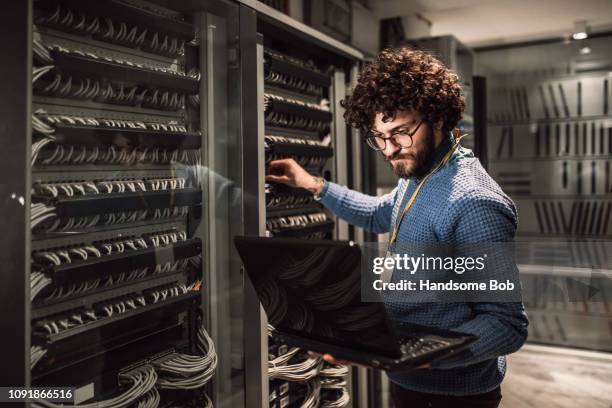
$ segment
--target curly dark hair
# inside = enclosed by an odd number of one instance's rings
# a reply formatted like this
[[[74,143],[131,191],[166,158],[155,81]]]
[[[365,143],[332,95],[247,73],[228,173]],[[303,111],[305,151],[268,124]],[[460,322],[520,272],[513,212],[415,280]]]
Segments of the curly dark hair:
[[[347,123],[354,128],[367,129],[372,127],[376,113],[384,113],[383,121],[393,120],[395,113],[400,110],[414,109],[422,115],[425,120],[432,124],[442,122],[442,130],[448,131],[454,128],[461,119],[465,105],[457,75],[437,59],[427,52],[405,48],[385,49],[362,70],[352,94],[342,101],[341,105],[346,109],[344,116]]]

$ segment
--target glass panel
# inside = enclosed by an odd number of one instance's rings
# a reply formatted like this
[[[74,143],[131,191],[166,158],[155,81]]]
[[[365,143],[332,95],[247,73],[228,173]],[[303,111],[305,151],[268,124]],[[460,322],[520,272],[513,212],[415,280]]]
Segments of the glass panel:
[[[211,397],[217,406],[242,406],[241,278],[230,252],[230,239],[241,224],[239,191],[241,168],[234,159],[240,143],[239,70],[237,43],[237,6],[220,3],[216,13],[181,13],[156,3],[137,0],[90,3],[67,0],[36,1],[34,7],[32,95],[32,271],[30,275],[32,298],[32,384],[36,386],[63,386],[77,388],[75,403],[116,404],[119,397],[125,404],[177,406],[208,405]]]
[[[612,152],[612,132],[609,104],[610,97],[609,50],[612,37],[600,37],[583,41],[512,48],[482,52],[477,55],[479,69],[487,78],[488,124],[487,135],[489,172],[516,203],[520,221],[517,235],[521,243],[517,255],[527,310],[530,320],[529,341],[563,346],[612,351],[612,325],[610,247],[611,233],[609,216],[612,206],[610,156]]]
[[[344,163],[337,162],[336,157],[346,157],[346,137],[343,127],[333,125],[338,118],[339,100],[344,96],[345,76],[342,70],[333,68],[329,55],[319,55],[303,40],[263,31],[263,56],[261,78],[263,85],[263,114],[260,120],[264,121],[265,163],[281,159],[292,158],[311,174],[346,184],[347,178]],[[269,374],[268,395],[271,406],[285,406],[289,400],[306,401],[320,401],[324,405],[347,405],[350,399],[350,375],[348,369],[327,364],[316,367],[319,362],[311,357],[303,350],[292,349],[268,329],[268,356]],[[279,183],[266,183],[265,189],[266,221],[265,235],[272,237],[288,237],[304,240],[332,239],[336,237],[348,238],[348,229],[343,221],[338,221],[308,194]],[[281,371],[291,371],[293,363],[315,368],[306,376],[287,382]],[[329,390],[328,385],[330,368],[337,373],[335,379],[342,382],[337,389]],[[295,48],[296,41],[305,46]],[[290,361],[286,358],[294,353]]]
[[[208,286],[204,303],[209,305],[207,312],[211,330],[217,349],[219,364],[213,385],[216,407],[238,407],[244,405],[243,353],[242,322],[243,286],[240,264],[236,262],[232,238],[241,232],[241,184],[242,164],[240,159],[240,71],[238,41],[238,6],[220,1],[215,8],[215,13],[200,12],[193,14],[200,32],[199,62],[202,69],[202,94],[207,97],[200,110],[202,133],[206,135],[207,147],[203,152],[201,174],[208,187],[209,197],[204,209],[210,237],[207,247]],[[202,226],[198,231],[206,236],[206,229]]]

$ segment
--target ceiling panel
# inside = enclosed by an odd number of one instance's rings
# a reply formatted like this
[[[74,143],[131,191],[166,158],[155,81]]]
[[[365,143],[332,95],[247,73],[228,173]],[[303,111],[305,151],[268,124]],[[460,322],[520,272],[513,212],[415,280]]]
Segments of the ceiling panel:
[[[566,34],[571,34],[574,24],[578,20],[585,20],[596,30],[608,27],[612,24],[612,0],[481,0],[369,0],[368,5],[378,17],[384,18],[421,13],[432,22],[431,35],[453,34],[463,42],[473,46],[522,41]]]

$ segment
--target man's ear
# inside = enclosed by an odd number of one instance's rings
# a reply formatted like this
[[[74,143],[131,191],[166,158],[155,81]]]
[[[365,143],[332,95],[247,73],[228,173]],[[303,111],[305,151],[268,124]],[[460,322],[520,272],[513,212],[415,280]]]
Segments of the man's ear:
[[[440,121],[436,122],[435,126],[434,126],[436,130],[440,131],[441,129],[442,131],[443,122],[442,120],[438,120]]]

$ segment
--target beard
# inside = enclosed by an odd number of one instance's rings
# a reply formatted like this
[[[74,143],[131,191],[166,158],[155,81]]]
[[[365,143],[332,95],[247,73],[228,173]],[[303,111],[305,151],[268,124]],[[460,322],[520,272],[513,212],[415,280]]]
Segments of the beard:
[[[435,149],[433,133],[430,130],[430,133],[418,150],[413,153],[401,153],[401,150],[386,160],[389,164],[392,170],[397,176],[401,178],[420,177],[424,176],[431,166],[433,159]],[[391,163],[391,159],[397,162],[395,164]]]

